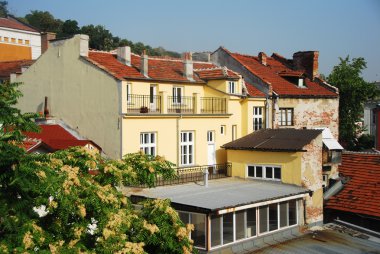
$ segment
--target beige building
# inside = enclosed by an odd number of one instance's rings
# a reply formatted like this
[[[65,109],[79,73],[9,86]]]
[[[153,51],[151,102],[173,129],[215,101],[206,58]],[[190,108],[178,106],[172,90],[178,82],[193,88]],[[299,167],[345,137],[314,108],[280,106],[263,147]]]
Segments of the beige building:
[[[150,57],[144,54],[140,56],[131,53],[129,47],[120,48],[114,53],[88,50],[88,35],[77,35],[69,39],[52,41],[47,51],[16,80],[25,84],[21,88],[24,95],[19,101],[19,106],[22,111],[43,112],[44,98],[48,96],[48,106],[51,115],[62,120],[83,136],[99,144],[107,155],[114,158],[120,158],[125,154],[143,150],[146,154],[160,155],[180,166],[207,165],[226,162],[226,152],[219,146],[263,127],[264,116],[254,118],[253,111],[258,108],[263,109],[266,103],[265,95],[253,87],[247,87],[239,74],[224,67],[218,67],[211,63],[191,61],[191,55],[187,54],[185,59],[171,59]]]

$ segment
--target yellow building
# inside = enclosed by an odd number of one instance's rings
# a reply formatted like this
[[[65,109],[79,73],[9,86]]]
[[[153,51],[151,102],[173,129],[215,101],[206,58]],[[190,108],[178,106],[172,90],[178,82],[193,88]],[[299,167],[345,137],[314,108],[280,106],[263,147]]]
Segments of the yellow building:
[[[52,41],[47,51],[27,70],[16,80],[25,84],[20,88],[24,95],[19,101],[19,108],[23,111],[42,112],[44,104],[44,97],[48,96],[48,106],[51,115],[61,119],[85,137],[99,144],[107,155],[114,158],[119,158],[126,154],[142,150],[147,154],[160,155],[180,166],[208,165],[226,162],[225,149],[219,149],[221,145],[264,127],[265,116],[254,117],[252,111],[265,108],[266,97],[256,89],[247,86],[240,75],[224,67],[220,67],[208,62],[191,61],[191,55],[187,54],[185,59],[171,59],[136,55],[130,52],[130,47],[123,47],[114,52],[105,52],[88,50],[88,35],[77,35],[69,39]]]

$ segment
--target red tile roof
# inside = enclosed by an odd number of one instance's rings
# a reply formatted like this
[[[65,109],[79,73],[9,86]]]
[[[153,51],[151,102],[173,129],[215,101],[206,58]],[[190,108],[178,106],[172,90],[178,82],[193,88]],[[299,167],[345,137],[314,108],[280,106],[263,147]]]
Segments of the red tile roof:
[[[316,82],[312,82],[310,79],[306,78],[305,81],[306,88],[299,88],[297,85],[290,82],[285,78],[283,76],[295,75],[298,76],[301,74],[299,71],[295,71],[288,67],[289,60],[284,59],[280,61],[281,57],[277,54],[275,55],[279,57],[267,57],[266,65],[261,64],[258,57],[255,56],[245,55],[237,53],[233,53],[225,49],[224,49],[228,54],[236,60],[248,70],[253,74],[258,77],[266,83],[272,86],[274,92],[281,96],[281,95],[286,96],[315,96],[338,97],[337,93],[336,93],[325,87]],[[278,74],[282,73],[283,75]]]
[[[116,54],[108,52],[96,51],[89,51],[89,55],[86,59],[119,80],[128,79],[137,79],[156,80],[165,81],[186,82],[190,82],[184,75],[184,67],[183,60],[179,59],[172,59],[152,57],[148,57],[148,78],[141,74],[140,70],[141,62],[141,57],[135,54],[131,54],[131,66],[125,65],[118,61]],[[208,73],[199,70],[204,69],[217,68],[217,66],[211,63],[205,62],[193,62],[193,68],[195,73],[200,75],[193,75],[194,82],[201,83],[206,83],[200,76],[202,76],[206,79],[211,77],[216,78],[217,76],[225,78],[237,77],[236,73],[228,70],[228,77],[221,76],[222,71]]]
[[[328,200],[326,208],[355,213],[378,217],[380,218],[380,154],[369,154],[348,152],[342,154],[342,163],[339,167],[339,172],[350,179],[344,186],[343,190]]]
[[[27,137],[24,142],[24,148],[28,151],[33,148],[40,143],[45,145],[53,151],[65,149],[76,146],[84,146],[88,144],[91,144],[95,146],[100,149],[100,147],[93,142],[89,140],[80,140],[71,134],[63,127],[57,124],[53,124],[51,125],[39,125],[41,129],[40,133],[30,132],[26,132],[23,134]]]
[[[198,76],[200,79],[205,80],[225,79],[239,79],[240,77],[238,74],[226,68],[219,67],[216,67],[212,68],[208,68],[198,69],[194,69],[194,71]]]
[[[265,97],[266,95],[251,84],[245,81],[245,86],[246,84],[247,91],[250,96],[257,97]]]
[[[19,61],[14,61],[0,62],[0,77],[5,78],[9,78],[11,73],[21,73],[21,71],[22,67],[31,65],[36,61],[32,60],[17,60]]]
[[[8,18],[0,18],[0,27],[2,27],[14,29],[27,31],[31,32],[35,32],[39,33],[39,31],[32,27],[14,18],[10,17]]]

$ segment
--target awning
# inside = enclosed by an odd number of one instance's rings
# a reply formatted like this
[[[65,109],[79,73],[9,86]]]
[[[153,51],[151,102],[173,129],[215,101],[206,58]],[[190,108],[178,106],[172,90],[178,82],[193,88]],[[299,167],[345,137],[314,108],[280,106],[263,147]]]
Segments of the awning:
[[[333,136],[329,128],[323,128],[322,136],[322,140],[325,146],[330,150],[342,150],[344,149],[339,143]]]

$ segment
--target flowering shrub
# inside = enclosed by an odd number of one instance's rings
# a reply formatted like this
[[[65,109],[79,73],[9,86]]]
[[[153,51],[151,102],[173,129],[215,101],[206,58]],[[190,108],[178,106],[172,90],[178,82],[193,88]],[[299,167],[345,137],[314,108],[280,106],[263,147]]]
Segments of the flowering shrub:
[[[7,123],[16,135],[0,132],[0,158],[4,158],[0,163],[0,253],[144,253],[185,253],[191,251],[192,247],[191,241],[188,237],[191,227],[183,224],[175,211],[171,208],[169,200],[149,200],[142,203],[142,209],[136,209],[125,195],[116,189],[123,184],[146,184],[153,187],[156,176],[169,178],[174,176],[172,164],[159,157],[155,158],[139,153],[127,155],[123,160],[110,160],[102,158],[97,152],[78,147],[49,154],[27,154],[20,146],[21,136],[15,130],[17,126],[5,121],[0,114],[0,123]],[[31,121],[16,112],[13,116],[20,121]]]

